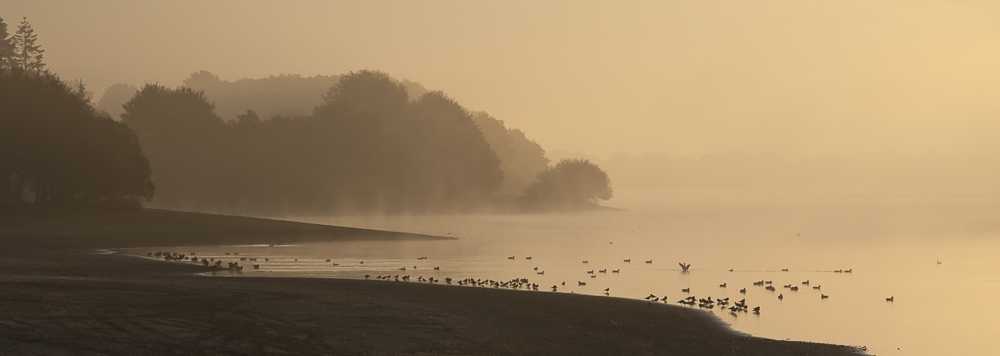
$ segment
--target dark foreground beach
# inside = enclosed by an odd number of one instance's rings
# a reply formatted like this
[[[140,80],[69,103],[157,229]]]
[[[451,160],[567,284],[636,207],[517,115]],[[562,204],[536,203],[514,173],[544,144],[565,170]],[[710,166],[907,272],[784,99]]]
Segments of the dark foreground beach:
[[[207,268],[183,263],[170,263],[114,254],[103,254],[98,250],[112,248],[239,244],[295,243],[346,240],[396,240],[438,238],[429,236],[226,216],[150,210],[132,214],[92,213],[0,213],[0,354],[90,355],[95,354],[134,355],[157,354],[186,355],[247,354],[372,355],[395,354],[534,355],[859,355],[861,350],[845,346],[763,339],[735,333],[710,313],[690,308],[619,298],[379,281],[290,278],[215,278],[196,275]]]

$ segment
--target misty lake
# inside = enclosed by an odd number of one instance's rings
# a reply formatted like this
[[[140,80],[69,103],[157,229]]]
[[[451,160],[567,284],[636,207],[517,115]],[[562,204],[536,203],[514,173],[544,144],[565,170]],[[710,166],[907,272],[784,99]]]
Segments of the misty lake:
[[[539,293],[549,293],[555,284],[559,293],[582,293],[602,296],[608,287],[610,297],[641,298],[653,294],[673,304],[688,296],[741,299],[761,313],[734,313],[718,307],[707,309],[738,331],[762,337],[866,346],[872,355],[1000,354],[1000,347],[994,341],[1000,332],[1000,308],[993,305],[1000,297],[1000,197],[993,195],[798,196],[704,194],[688,195],[623,190],[608,205],[627,210],[576,214],[368,217],[297,217],[290,220],[456,237],[453,241],[352,243],[275,246],[178,247],[177,252],[197,251],[197,257],[236,261],[241,257],[259,259],[240,263],[248,267],[242,273],[218,272],[217,276],[295,276],[360,279],[367,275],[411,275],[415,284],[417,277],[508,280],[524,277],[539,285]],[[775,292],[752,283],[772,280]],[[693,265],[688,273],[681,272],[679,261]],[[144,255],[149,249],[127,251]],[[801,287],[795,292],[784,285]]]

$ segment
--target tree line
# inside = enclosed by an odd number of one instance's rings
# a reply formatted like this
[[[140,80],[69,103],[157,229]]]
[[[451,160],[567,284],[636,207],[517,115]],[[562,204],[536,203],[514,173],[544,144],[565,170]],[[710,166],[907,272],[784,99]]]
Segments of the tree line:
[[[550,168],[541,147],[518,130],[505,128],[503,122],[481,112],[471,112],[440,91],[428,91],[417,83],[397,80],[382,72],[364,70],[340,76],[302,78],[295,76],[270,77],[268,81],[290,87],[307,79],[312,87],[336,79],[310,113],[287,105],[269,107],[285,114],[262,119],[252,108],[227,121],[217,115],[217,108],[202,91],[186,86],[171,88],[149,83],[140,88],[119,84],[107,91],[96,107],[116,106],[113,102],[129,98],[121,106],[120,123],[89,104],[89,93],[80,81],[74,88],[45,70],[36,36],[25,18],[14,37],[8,35],[0,18],[0,168],[0,203],[86,206],[113,203],[134,208],[156,196],[156,206],[175,209],[270,215],[283,214],[462,212],[496,205],[498,195],[527,193],[517,203],[535,206],[579,206],[610,198],[610,184],[602,170],[587,162],[563,162]],[[205,71],[193,74],[184,84],[220,87],[227,83]],[[566,187],[583,187],[573,179],[607,183],[607,189],[568,195]],[[242,104],[260,101],[267,95],[260,94],[261,100],[235,95],[231,99]],[[301,106],[304,101],[286,93],[281,101]],[[240,86],[262,90],[253,80],[240,80]],[[605,179],[592,179],[595,172]]]

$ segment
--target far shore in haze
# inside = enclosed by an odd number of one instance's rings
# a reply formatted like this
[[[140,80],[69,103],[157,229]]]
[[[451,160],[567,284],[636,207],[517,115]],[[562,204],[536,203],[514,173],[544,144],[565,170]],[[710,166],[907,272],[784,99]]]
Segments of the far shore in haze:
[[[206,267],[94,253],[96,249],[167,246],[306,243],[336,241],[388,241],[450,239],[446,237],[300,223],[276,220],[147,209],[136,213],[1,211],[0,227],[0,354],[365,354],[612,355],[630,354],[669,355],[860,355],[863,349],[837,345],[764,339],[736,333],[710,313],[689,308],[621,298],[378,281],[298,278],[214,278],[197,275]]]

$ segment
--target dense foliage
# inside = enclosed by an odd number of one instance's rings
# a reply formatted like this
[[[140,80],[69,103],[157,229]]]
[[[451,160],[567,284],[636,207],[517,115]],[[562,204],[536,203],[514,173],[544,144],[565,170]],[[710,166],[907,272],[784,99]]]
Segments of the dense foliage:
[[[588,160],[576,159],[561,160],[557,165],[539,173],[537,180],[526,189],[526,198],[531,207],[546,209],[580,208],[597,205],[600,200],[607,200],[612,198],[613,192],[608,174]]]
[[[219,117],[202,92],[188,88],[170,89],[155,85],[145,85],[124,107],[123,121],[137,131],[154,167],[154,179],[160,188],[157,206],[243,213],[325,213],[337,211],[380,212],[413,212],[459,210],[485,202],[501,185],[503,178],[499,160],[468,112],[456,102],[439,92],[430,92],[411,102],[405,85],[382,72],[365,70],[341,76],[338,83],[329,89],[311,116],[281,117],[263,120],[252,110],[227,123]]]
[[[84,87],[74,90],[56,76],[46,72],[15,69],[0,70],[0,201],[7,203],[30,201],[40,204],[75,206],[126,201],[151,200],[155,189],[150,177],[150,166],[132,129],[111,119],[97,115],[86,99]]]

